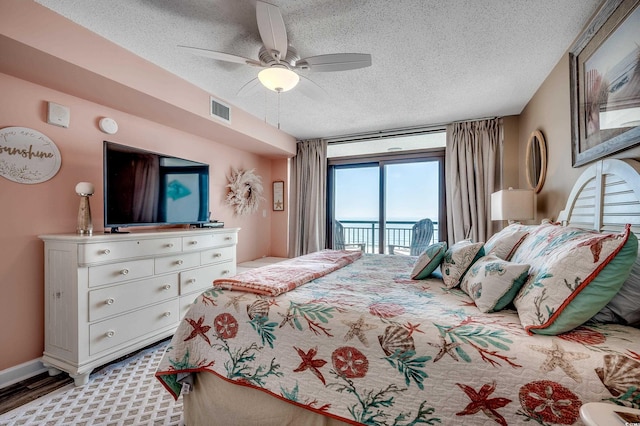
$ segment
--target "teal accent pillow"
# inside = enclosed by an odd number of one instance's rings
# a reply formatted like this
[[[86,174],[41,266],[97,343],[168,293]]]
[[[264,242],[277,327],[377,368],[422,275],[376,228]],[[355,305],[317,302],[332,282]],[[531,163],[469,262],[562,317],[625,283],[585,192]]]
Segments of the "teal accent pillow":
[[[608,303],[618,292],[629,275],[637,256],[638,248],[638,240],[627,225],[624,232],[618,234],[604,233],[552,224],[542,225],[530,234],[518,249],[513,259],[522,262],[523,258],[531,265],[529,278],[516,297],[514,302],[523,327],[530,333],[554,335],[569,331],[590,319]]]
[[[459,287],[472,298],[480,311],[485,312],[494,312],[505,308],[515,297],[528,276],[529,265],[513,263],[502,259],[495,255],[491,254],[478,259],[471,267],[465,275]]]
[[[446,288],[453,288],[459,284],[467,271],[475,261],[484,255],[483,242],[474,243],[469,240],[464,240],[456,243],[446,251],[442,264],[441,269],[444,283]]]
[[[410,277],[415,280],[419,280],[427,278],[441,263],[447,249],[447,242],[438,242],[427,247],[423,253],[418,258],[414,266]]]
[[[618,323],[637,327],[640,326],[640,259],[634,263],[629,276],[618,293],[612,299],[609,303],[592,318],[595,322],[610,323]]]

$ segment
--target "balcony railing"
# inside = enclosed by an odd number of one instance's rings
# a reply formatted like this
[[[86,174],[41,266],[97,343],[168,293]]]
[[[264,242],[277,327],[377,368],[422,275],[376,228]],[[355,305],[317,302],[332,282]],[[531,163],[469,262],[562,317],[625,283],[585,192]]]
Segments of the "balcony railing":
[[[346,245],[357,244],[364,244],[366,253],[378,253],[379,241],[379,231],[380,227],[378,221],[368,221],[340,220],[344,228],[344,239]],[[397,246],[410,246],[412,238],[412,228],[416,221],[387,221],[385,228],[385,245],[384,252],[388,254],[390,245]],[[433,221],[434,231],[431,243],[435,242],[438,238],[438,222]]]

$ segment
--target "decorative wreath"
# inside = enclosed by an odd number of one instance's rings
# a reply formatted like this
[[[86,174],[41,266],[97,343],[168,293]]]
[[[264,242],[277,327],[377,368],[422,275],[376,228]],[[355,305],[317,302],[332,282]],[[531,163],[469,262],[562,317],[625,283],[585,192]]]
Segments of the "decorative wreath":
[[[231,174],[228,178],[229,184],[225,185],[230,189],[226,196],[227,203],[235,209],[235,213],[239,215],[251,214],[258,210],[260,201],[264,200],[263,196],[263,186],[261,181],[261,177],[254,174],[254,169],[244,171],[233,168]]]

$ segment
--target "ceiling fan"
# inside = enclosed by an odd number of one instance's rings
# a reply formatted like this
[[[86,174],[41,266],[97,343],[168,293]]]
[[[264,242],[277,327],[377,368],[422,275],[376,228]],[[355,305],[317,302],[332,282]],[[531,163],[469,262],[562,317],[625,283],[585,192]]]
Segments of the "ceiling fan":
[[[293,89],[302,78],[305,84],[300,85],[300,91],[310,97],[315,98],[324,96],[324,90],[310,80],[296,73],[297,70],[308,70],[314,72],[329,72],[351,70],[371,66],[371,54],[349,53],[325,54],[301,59],[294,48],[288,44],[286,28],[280,10],[277,6],[258,0],[256,4],[256,16],[259,32],[263,45],[260,49],[257,60],[232,54],[194,47],[184,46],[178,46],[194,54],[223,61],[249,65],[262,68],[257,77],[244,85],[238,92],[238,96],[246,96],[255,92],[261,82],[264,87],[279,93]]]

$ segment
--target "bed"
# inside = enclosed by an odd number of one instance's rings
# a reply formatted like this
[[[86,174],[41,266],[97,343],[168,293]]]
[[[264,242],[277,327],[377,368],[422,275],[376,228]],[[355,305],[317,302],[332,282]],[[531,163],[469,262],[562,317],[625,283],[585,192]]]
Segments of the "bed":
[[[451,247],[433,246],[428,256],[363,255],[349,259],[345,266],[303,284],[288,285],[274,293],[242,291],[220,284],[204,292],[185,315],[155,375],[175,398],[183,395],[186,425],[214,424],[229,425],[317,425],[352,424],[400,425],[429,424],[580,424],[579,409],[585,402],[600,401],[640,408],[640,329],[626,324],[612,304],[620,294],[634,294],[627,276],[636,277],[639,270],[636,234],[640,234],[640,164],[634,161],[603,160],[587,168],[574,187],[564,211],[558,217],[562,224],[510,225],[499,239],[482,244],[462,242]],[[576,274],[584,265],[573,257],[578,254],[589,259],[585,274],[570,280],[561,274]],[[557,291],[548,286],[549,276],[562,277],[566,285]],[[501,281],[511,283],[494,295],[488,284]],[[556,245],[570,240],[576,242],[560,256]],[[575,227],[595,229],[604,234],[579,230]],[[585,308],[594,299],[602,306]],[[582,318],[599,316],[605,323]]]

